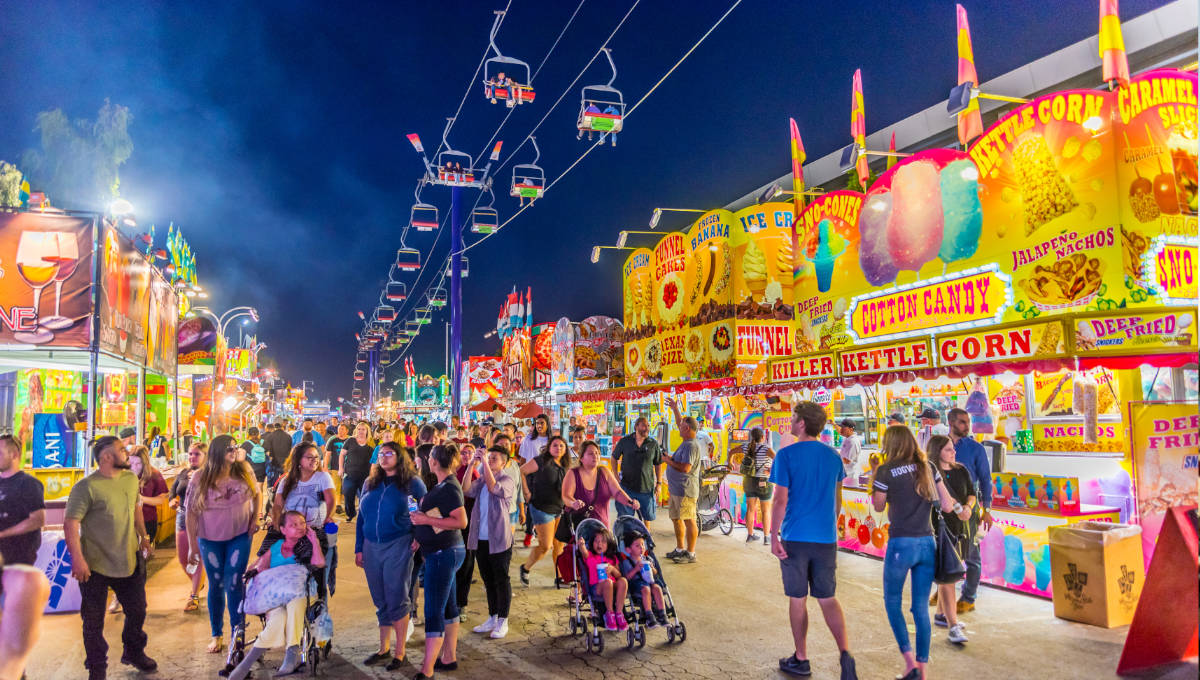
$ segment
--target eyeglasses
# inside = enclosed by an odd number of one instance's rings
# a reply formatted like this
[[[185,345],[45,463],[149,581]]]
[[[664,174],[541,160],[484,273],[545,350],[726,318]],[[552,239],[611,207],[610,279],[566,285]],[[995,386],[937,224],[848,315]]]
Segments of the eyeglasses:
[[[378,455],[379,458],[390,457],[396,457],[396,452],[389,450],[381,450]]]
[[[235,452],[239,450],[239,447],[235,446],[230,446],[232,447],[228,447],[225,451],[227,453],[231,452]]]
[[[306,455],[302,457],[302,460],[309,461],[315,460],[319,460],[320,457],[316,455]]]

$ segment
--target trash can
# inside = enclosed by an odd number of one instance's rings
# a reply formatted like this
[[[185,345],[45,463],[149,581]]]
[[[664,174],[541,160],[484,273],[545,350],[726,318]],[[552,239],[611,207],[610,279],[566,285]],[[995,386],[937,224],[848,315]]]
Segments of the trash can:
[[[1054,612],[1057,617],[1109,628],[1130,624],[1145,580],[1140,526],[1132,525],[1086,521],[1073,524],[1048,527]]]

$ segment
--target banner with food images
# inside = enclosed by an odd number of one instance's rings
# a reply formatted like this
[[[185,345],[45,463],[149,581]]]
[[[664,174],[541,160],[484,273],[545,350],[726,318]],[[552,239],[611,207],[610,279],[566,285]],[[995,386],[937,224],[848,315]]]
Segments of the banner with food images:
[[[1196,506],[1197,502],[1197,462],[1200,451],[1200,419],[1195,404],[1177,403],[1139,402],[1130,405],[1133,466],[1137,485],[1137,510],[1142,531],[1144,558],[1148,566],[1166,513],[1172,507]]]
[[[552,385],[553,343],[556,323],[540,323],[532,326],[530,330],[530,364],[532,384],[533,389],[550,389]]]
[[[624,365],[625,385],[632,386],[648,384],[649,380],[643,362],[645,348],[656,332],[657,316],[654,301],[653,251],[645,248],[637,248],[630,253],[622,268],[624,337]]]
[[[792,329],[795,312],[792,281],[794,273],[793,229],[794,211],[791,203],[773,202],[751,206],[734,214],[734,224],[729,241],[733,266],[733,298],[736,326],[734,353],[739,364],[758,364],[764,360],[794,353]]]
[[[564,317],[558,320],[554,326],[551,348],[551,386],[553,391],[565,393],[573,390],[575,377],[576,329],[568,318]]]
[[[1164,298],[1183,298],[1171,290],[1171,280],[1154,276],[1155,270],[1166,271],[1169,267],[1154,267],[1155,261],[1146,262],[1157,236],[1194,238],[1197,233],[1197,73],[1172,70],[1155,70],[1139,76],[1115,92],[1116,125],[1120,132],[1121,153],[1117,159],[1117,191],[1122,217],[1121,240],[1125,282],[1133,302],[1153,301],[1168,303]],[[1195,300],[1194,282],[1190,299]],[[1190,271],[1196,272],[1194,260]]]
[[[894,341],[1070,314],[1100,313],[1142,306],[1194,304],[1196,218],[1189,204],[1194,201],[1194,162],[1185,170],[1185,147],[1195,154],[1195,74],[1158,72],[1135,80],[1128,91],[1071,90],[1049,94],[1013,108],[967,150],[931,149],[909,156],[878,177],[860,200],[849,192],[835,192],[815,199],[796,221],[802,249],[797,261],[795,345],[805,353],[840,349],[852,344]],[[752,272],[764,258],[750,256]]]
[[[475,356],[469,356],[466,373],[469,387],[467,405],[472,406],[479,404],[488,398],[497,399],[501,396],[503,389],[503,357]]]
[[[575,377],[577,381],[600,379],[607,379],[611,386],[624,386],[623,354],[624,328],[619,320],[608,316],[594,315],[584,319],[577,325],[574,354]]]
[[[729,243],[730,233],[734,226],[734,214],[726,210],[715,210],[703,214],[687,231],[684,237],[688,253],[685,281],[687,293],[686,308],[686,334],[683,341],[684,378],[692,380],[726,377],[732,375],[734,367],[734,270]]]
[[[666,235],[656,244],[653,251],[654,305],[656,311],[657,333],[647,344],[642,362],[649,383],[678,381],[686,378],[687,372],[683,349],[687,333],[687,270],[689,253],[684,233],[674,232]]]

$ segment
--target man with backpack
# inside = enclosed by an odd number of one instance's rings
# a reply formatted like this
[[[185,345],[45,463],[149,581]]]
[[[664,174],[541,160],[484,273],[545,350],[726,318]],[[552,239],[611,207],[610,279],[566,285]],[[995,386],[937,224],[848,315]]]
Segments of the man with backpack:
[[[260,488],[260,495],[265,494],[266,488],[268,461],[267,452],[261,441],[260,432],[257,427],[251,426],[247,431],[248,439],[239,446],[246,451],[246,459],[253,471]]]

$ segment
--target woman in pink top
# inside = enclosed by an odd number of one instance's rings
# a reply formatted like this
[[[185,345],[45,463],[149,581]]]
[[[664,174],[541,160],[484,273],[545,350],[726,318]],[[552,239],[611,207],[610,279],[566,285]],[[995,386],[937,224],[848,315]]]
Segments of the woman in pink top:
[[[189,564],[202,564],[210,582],[207,598],[212,638],[208,651],[216,654],[223,649],[222,627],[225,607],[228,606],[231,629],[242,623],[240,604],[244,594],[243,576],[250,556],[251,538],[256,528],[259,501],[258,486],[251,466],[236,455],[241,450],[230,435],[219,435],[213,439],[203,466],[192,475],[187,494],[187,533],[190,544]]]
[[[611,528],[609,517],[609,503],[614,497],[619,502],[637,510],[640,506],[638,501],[628,496],[619,483],[615,476],[607,467],[599,465],[601,449],[594,440],[586,440],[581,446],[580,465],[571,470],[564,479],[562,493],[565,507],[577,512],[584,511],[574,518],[576,523],[588,517],[595,518],[604,524],[606,528]]]

